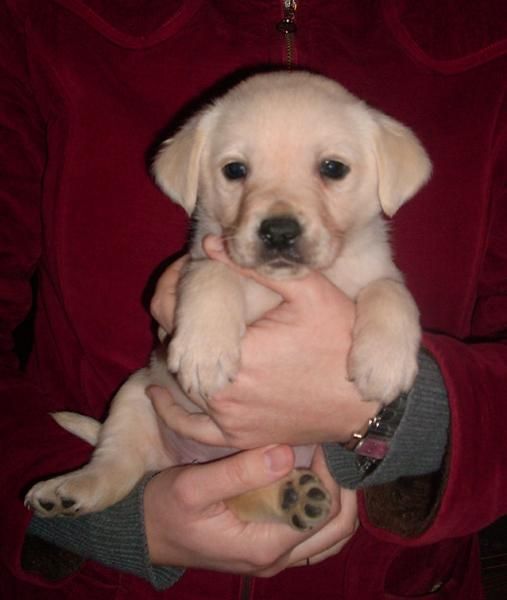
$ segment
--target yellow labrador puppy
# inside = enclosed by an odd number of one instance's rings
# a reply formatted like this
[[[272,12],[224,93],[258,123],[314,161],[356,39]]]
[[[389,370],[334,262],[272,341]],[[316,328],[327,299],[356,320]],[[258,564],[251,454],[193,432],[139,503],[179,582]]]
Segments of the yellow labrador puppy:
[[[76,515],[101,510],[123,498],[145,473],[178,464],[216,459],[235,451],[229,448],[213,448],[183,439],[160,423],[144,390],[155,383],[167,387],[178,403],[191,412],[206,411],[206,399],[233,378],[240,365],[240,341],[247,325],[280,302],[279,296],[203,255],[202,238],[211,233],[223,236],[231,260],[274,278],[302,277],[310,268],[320,271],[357,303],[357,316],[348,364],[349,374],[365,398],[388,403],[412,386],[416,373],[420,333],[418,310],[392,260],[382,212],[389,217],[427,181],[432,166],[420,143],[408,128],[363,103],[334,81],[306,72],[279,72],[253,76],[193,117],[160,151],[153,166],[157,183],[168,196],[198,218],[191,259],[181,280],[173,339],[154,353],[150,365],[133,374],[115,396],[105,424],[71,413],[57,413],[54,418],[65,428],[97,446],[91,460],[84,468],[37,484],[27,494],[26,503],[41,516]],[[245,520],[277,519],[299,529],[308,529],[327,517],[330,501],[327,492],[312,471],[296,470],[279,483],[231,500],[230,507]],[[298,466],[309,466],[313,448],[300,449],[296,454]]]

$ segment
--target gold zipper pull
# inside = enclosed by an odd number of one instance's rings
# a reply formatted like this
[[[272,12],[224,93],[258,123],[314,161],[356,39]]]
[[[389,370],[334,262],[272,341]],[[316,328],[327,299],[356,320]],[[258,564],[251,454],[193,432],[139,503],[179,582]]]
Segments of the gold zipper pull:
[[[295,21],[295,15],[297,7],[297,3],[296,0],[284,0],[284,16],[282,20],[278,23],[276,27],[278,31],[284,34],[292,34],[296,32],[297,28]]]

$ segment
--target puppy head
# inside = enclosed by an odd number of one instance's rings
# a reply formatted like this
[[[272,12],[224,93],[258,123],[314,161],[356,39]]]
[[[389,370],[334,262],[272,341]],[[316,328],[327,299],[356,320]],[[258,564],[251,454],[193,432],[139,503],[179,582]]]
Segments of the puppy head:
[[[383,212],[390,216],[423,185],[430,175],[431,164],[422,146],[408,128],[366,105],[333,81],[316,75],[300,72],[257,75],[247,80],[190,120],[176,136],[165,143],[154,163],[154,173],[160,187],[191,214],[198,201],[200,226],[224,234],[230,256],[240,265],[258,269],[272,276],[296,276],[304,273],[307,268],[324,269],[332,265],[349,238],[366,227]]]

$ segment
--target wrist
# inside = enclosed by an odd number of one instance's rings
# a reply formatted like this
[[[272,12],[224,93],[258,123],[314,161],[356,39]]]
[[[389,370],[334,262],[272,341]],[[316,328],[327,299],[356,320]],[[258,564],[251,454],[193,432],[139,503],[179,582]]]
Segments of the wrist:
[[[171,564],[173,566],[177,565],[177,561],[171,559],[167,537],[166,527],[161,526],[161,520],[160,516],[164,510],[164,501],[165,495],[160,488],[161,481],[167,474],[163,471],[153,476],[147,483],[144,490],[143,501],[144,526],[148,556],[151,563],[159,566]]]
[[[449,411],[446,388],[437,364],[425,350],[419,352],[419,372],[412,390],[408,393],[407,404],[402,420],[393,436],[389,451],[385,457],[373,471],[365,477],[358,471],[355,453],[345,449],[341,444],[326,443],[324,448],[328,465],[336,480],[345,487],[354,488],[373,485],[378,485],[396,480],[400,477],[412,477],[434,472],[439,469],[447,444],[449,421]]]
[[[366,435],[370,423],[379,413],[383,407],[382,403],[375,401],[367,401],[360,399],[355,401],[351,409],[351,413],[346,420],[341,417],[342,421],[347,423],[346,433],[338,440],[342,446],[349,449],[353,449],[362,436]]]
[[[365,434],[368,428],[369,421],[375,417],[383,407],[382,403],[374,400],[368,401],[364,400],[353,382],[346,382],[346,387],[339,388],[340,382],[336,386],[332,386],[333,394],[335,394],[337,389],[337,395],[329,396],[329,404],[332,408],[332,416],[325,422],[330,427],[326,441],[335,442],[345,446],[351,440],[355,434]]]
[[[392,441],[405,412],[408,397],[407,393],[403,393],[390,404],[381,406],[377,413],[369,419],[367,424],[360,430],[353,433],[348,442],[342,444],[344,448],[355,453],[356,467],[361,476],[364,477],[372,472],[386,456],[391,446]]]

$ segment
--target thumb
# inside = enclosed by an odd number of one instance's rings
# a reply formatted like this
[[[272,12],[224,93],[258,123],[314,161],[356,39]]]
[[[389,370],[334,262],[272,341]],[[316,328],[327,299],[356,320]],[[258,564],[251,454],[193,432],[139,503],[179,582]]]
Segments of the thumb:
[[[311,290],[312,286],[307,284],[313,281],[318,285],[318,282],[324,278],[321,274],[315,271],[310,271],[304,277],[287,279],[276,279],[261,275],[256,270],[248,268],[242,267],[233,262],[227,252],[223,241],[221,237],[212,235],[207,235],[203,241],[203,248],[208,257],[212,259],[223,263],[241,275],[251,279],[263,286],[279,294],[283,300],[289,302],[300,299],[305,290]]]
[[[202,509],[216,503],[270,484],[286,475],[292,470],[294,463],[294,455],[292,449],[288,446],[277,445],[242,452],[218,461],[196,466],[189,475],[195,477],[195,481],[187,481],[188,489],[194,489],[196,504]]]

